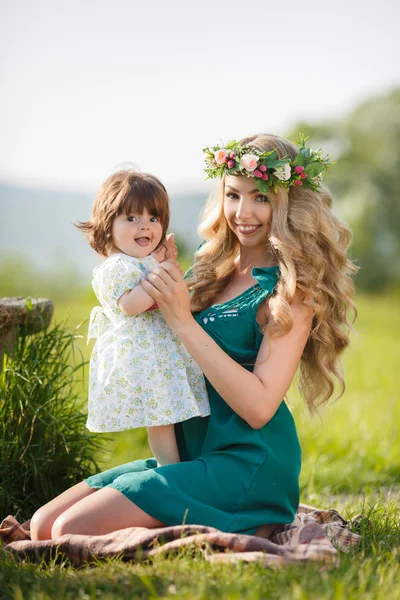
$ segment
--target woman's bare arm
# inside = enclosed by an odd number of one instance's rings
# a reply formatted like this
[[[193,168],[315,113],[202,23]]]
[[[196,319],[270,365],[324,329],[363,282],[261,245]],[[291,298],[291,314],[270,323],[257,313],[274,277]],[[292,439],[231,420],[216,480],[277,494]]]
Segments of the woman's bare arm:
[[[154,270],[143,283],[144,288],[155,298],[169,325],[178,336],[212,385],[230,407],[252,427],[256,429],[260,428],[272,418],[289,388],[294,376],[311,329],[312,314],[310,309],[297,300],[292,304],[293,316],[293,326],[290,332],[279,338],[273,339],[266,336],[262,343],[253,373],[249,372],[227,355],[209,335],[203,330],[190,313],[189,295],[184,280],[174,267],[168,263],[164,263]]]

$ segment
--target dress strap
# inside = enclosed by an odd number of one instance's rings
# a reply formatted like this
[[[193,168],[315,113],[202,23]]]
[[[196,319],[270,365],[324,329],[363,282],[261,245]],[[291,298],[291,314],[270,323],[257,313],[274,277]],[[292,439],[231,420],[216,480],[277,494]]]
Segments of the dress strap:
[[[252,270],[252,275],[254,279],[256,279],[264,291],[268,292],[268,295],[272,293],[279,279],[280,273],[279,266],[273,266],[271,267],[254,267]]]
[[[260,287],[257,295],[252,298],[252,309],[254,317],[255,318],[259,304],[269,296],[272,295],[279,280],[280,272],[278,265],[272,267],[254,267],[252,270],[252,275],[257,281]]]

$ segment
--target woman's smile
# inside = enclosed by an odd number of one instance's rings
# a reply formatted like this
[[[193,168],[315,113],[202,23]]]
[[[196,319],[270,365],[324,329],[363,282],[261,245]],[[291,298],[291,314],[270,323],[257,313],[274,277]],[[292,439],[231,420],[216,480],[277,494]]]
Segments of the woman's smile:
[[[262,226],[257,224],[253,225],[246,225],[238,223],[236,223],[237,230],[242,234],[245,235],[250,235],[259,229]]]

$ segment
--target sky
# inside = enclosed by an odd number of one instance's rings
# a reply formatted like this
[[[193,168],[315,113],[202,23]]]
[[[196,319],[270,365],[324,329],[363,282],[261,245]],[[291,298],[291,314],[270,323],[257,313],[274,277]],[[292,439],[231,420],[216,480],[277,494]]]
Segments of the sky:
[[[0,180],[22,185],[92,191],[120,164],[131,163],[160,177],[166,185],[176,189],[204,186],[202,148],[258,132],[285,134],[299,119],[315,121],[345,117],[359,102],[400,85],[398,58],[400,51],[398,31],[400,4],[389,1],[336,0],[328,5],[320,1],[208,0],[193,2],[186,0],[112,0],[35,0],[0,0]]]

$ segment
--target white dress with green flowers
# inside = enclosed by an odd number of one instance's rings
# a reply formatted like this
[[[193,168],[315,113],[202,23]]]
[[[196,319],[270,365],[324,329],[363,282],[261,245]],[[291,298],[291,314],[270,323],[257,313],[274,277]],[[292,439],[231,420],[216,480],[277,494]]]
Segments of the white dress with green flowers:
[[[92,285],[101,306],[92,310],[89,327],[88,338],[97,338],[90,361],[90,373],[87,428],[92,431],[105,432],[119,431],[133,428],[163,425],[181,422],[197,416],[208,416],[210,412],[204,378],[198,366],[181,342],[168,326],[159,310],[153,309],[134,316],[128,316],[118,307],[117,303],[122,294],[137,285],[158,263],[151,255],[140,260],[121,253],[111,256],[94,269]]]

